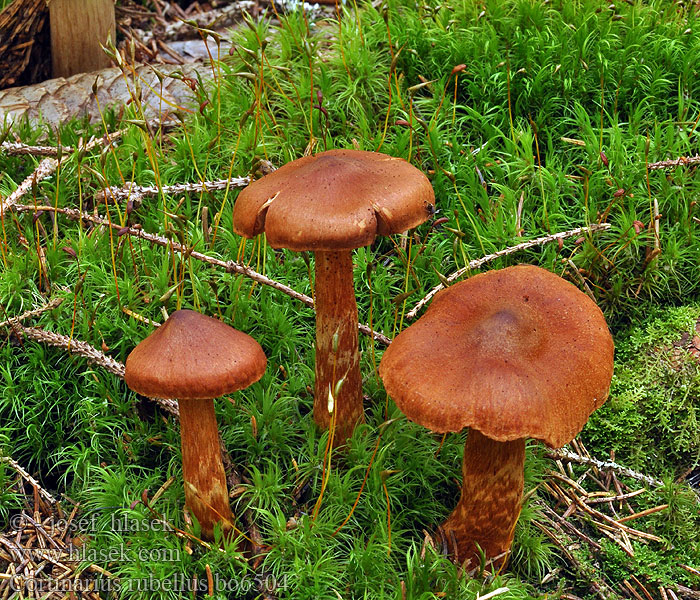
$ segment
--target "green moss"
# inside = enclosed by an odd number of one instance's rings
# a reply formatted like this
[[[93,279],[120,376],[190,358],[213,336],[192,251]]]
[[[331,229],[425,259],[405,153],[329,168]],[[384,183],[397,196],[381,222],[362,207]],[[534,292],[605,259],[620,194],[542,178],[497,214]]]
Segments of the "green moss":
[[[607,232],[522,251],[484,266],[492,269],[523,261],[549,268],[578,285],[577,268],[608,317],[617,341],[616,370],[609,401],[593,416],[581,436],[592,455],[605,459],[613,450],[618,461],[670,482],[636,500],[638,511],[669,503],[669,508],[633,524],[663,538],[662,543],[636,544],[634,560],[605,538],[599,555],[586,545],[572,550],[583,566],[577,572],[537,526],[545,470],[551,466],[534,444],[527,447],[526,490],[531,494],[517,526],[509,575],[469,579],[425,540],[454,507],[458,496],[463,435],[436,436],[402,417],[373,373],[382,351],[361,339],[367,423],[355,431],[348,454],[336,453],[316,518],[313,510],[321,491],[327,438],[311,421],[314,329],[313,311],[279,292],[195,260],[182,261],[169,250],[58,217],[55,232],[49,215],[5,214],[0,242],[0,319],[42,304],[49,298],[39,280],[38,246],[43,249],[53,291],[67,298],[61,307],[36,319],[37,326],[81,339],[121,360],[153,329],[123,310],[157,321],[180,306],[202,310],[256,337],[269,357],[268,372],[258,384],[216,404],[222,437],[242,481],[233,501],[236,512],[248,506],[268,551],[255,571],[235,547],[209,551],[168,531],[116,531],[109,525],[112,514],[136,520],[153,516],[142,502],[165,490],[153,508],[175,527],[186,527],[177,423],[131,393],[120,380],[62,351],[6,335],[0,343],[0,447],[32,472],[45,487],[80,501],[84,515],[100,515],[88,533],[89,549],[126,548],[129,558],[104,564],[124,582],[124,599],[192,597],[175,591],[127,589],[154,574],[162,581],[183,574],[206,582],[207,572],[239,587],[227,597],[256,597],[260,577],[275,577],[278,598],[474,598],[506,585],[502,600],[572,592],[587,597],[590,577],[603,577],[613,588],[634,572],[651,582],[693,581],[677,563],[698,567],[697,502],[693,491],[672,481],[698,462],[700,381],[695,360],[672,345],[697,322],[700,262],[696,217],[700,180],[692,169],[646,172],[645,163],[695,153],[693,125],[700,108],[700,36],[696,11],[660,0],[602,8],[597,1],[390,2],[378,7],[347,8],[340,21],[312,24],[298,11],[284,16],[276,29],[265,18],[231,32],[235,50],[223,60],[220,82],[199,89],[209,103],[162,138],[109,116],[108,127],[129,129],[113,151],[69,158],[57,174],[36,185],[26,200],[91,209],[103,183],[169,184],[247,174],[263,158],[278,166],[310,149],[356,146],[403,157],[430,174],[443,226],[421,225],[402,248],[398,239],[380,239],[355,253],[355,281],[361,320],[391,336],[406,326],[405,311],[429,289],[469,260],[537,236],[597,222],[607,211]],[[270,249],[263,240],[243,241],[230,229],[236,190],[146,197],[129,218],[147,231],[168,235],[216,258],[239,260],[306,294],[312,294],[309,255]],[[51,132],[23,123],[14,129],[22,141],[69,145],[103,132],[83,119]],[[0,195],[7,196],[37,166],[39,158],[0,156]],[[15,475],[0,464],[0,522],[18,509]],[[651,257],[656,240],[648,227],[654,198],[660,205],[659,255]],[[204,206],[218,229],[205,245],[201,217]],[[124,206],[96,206],[120,223]],[[167,552],[144,560],[132,552],[139,547]],[[584,521],[577,524],[598,540],[598,532]],[[125,112],[139,119],[136,101]],[[451,69],[464,63],[457,79]]]
[[[616,365],[608,402],[593,414],[583,436],[584,440],[606,455],[614,451],[618,460],[647,472],[660,476],[676,477],[700,462],[700,404],[700,361],[689,350],[700,314],[700,307],[689,306],[669,309],[653,309],[646,320],[627,328],[616,335]]]

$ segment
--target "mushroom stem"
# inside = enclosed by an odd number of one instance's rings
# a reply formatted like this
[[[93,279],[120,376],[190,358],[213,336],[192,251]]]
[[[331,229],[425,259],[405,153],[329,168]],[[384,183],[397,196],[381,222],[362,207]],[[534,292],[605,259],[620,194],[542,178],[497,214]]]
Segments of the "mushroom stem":
[[[359,364],[358,337],[358,315],[354,289],[352,251],[315,251],[316,354],[316,372],[314,410],[314,420],[321,429],[328,429],[331,415],[328,409],[328,397],[329,389],[335,392],[337,381],[345,379],[338,393],[334,395],[334,408],[336,412],[334,446],[342,445],[352,433],[356,423],[364,421],[362,398],[362,382]]]
[[[461,498],[453,512],[443,525],[450,549],[452,549],[452,535],[455,539],[459,563],[468,562],[467,569],[479,566],[479,554],[476,544],[484,551],[487,561],[509,550],[513,537],[515,525],[520,513],[524,483],[525,439],[520,439],[508,442],[498,442],[487,437],[477,430],[471,429],[466,439],[462,469],[463,477]]]
[[[221,456],[217,423],[212,399],[190,399],[179,401],[179,407],[181,430],[181,440],[186,506],[200,523],[202,538],[212,540],[215,523],[220,523],[225,534],[231,531],[234,519],[230,508],[225,473]]]

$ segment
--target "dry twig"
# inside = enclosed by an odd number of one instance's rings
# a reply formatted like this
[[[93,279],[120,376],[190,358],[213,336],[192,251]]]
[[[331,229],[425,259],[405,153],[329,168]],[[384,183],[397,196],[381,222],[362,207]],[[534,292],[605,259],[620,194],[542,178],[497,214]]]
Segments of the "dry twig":
[[[555,460],[559,471],[547,471],[547,477],[537,487],[544,491],[556,502],[556,507],[539,499],[534,501],[540,512],[542,522],[532,522],[556,544],[575,571],[584,578],[599,597],[618,597],[618,592],[634,600],[654,600],[641,579],[631,572],[614,587],[598,575],[593,567],[586,562],[581,562],[572,550],[580,544],[571,538],[571,534],[588,545],[592,553],[604,558],[603,547],[598,538],[605,536],[618,546],[631,558],[635,558],[635,540],[643,543],[654,542],[663,542],[662,538],[626,525],[628,521],[653,514],[668,508],[665,504],[638,512],[626,501],[648,490],[644,488],[635,491],[616,479],[615,473],[622,474],[652,485],[663,485],[659,481],[621,466],[611,461],[600,461],[590,456],[582,443],[573,441],[578,454],[565,450],[547,451],[547,456]],[[571,468],[571,461],[590,466],[577,480]],[[678,600],[673,590],[660,588],[662,600]],[[603,491],[592,491],[581,485],[585,479],[598,485]],[[682,591],[680,586],[674,586],[679,596],[695,600],[685,587]],[[620,502],[619,510],[626,509],[630,515],[622,517],[615,511],[614,502]],[[610,515],[595,509],[590,505],[598,505]],[[603,477],[599,476],[597,469],[607,471]],[[564,511],[561,515],[556,511],[557,506]],[[579,521],[580,527],[576,526],[570,521]],[[596,532],[595,536],[590,534],[591,529]],[[562,461],[567,461],[566,470]],[[564,538],[570,543],[562,543]]]
[[[176,184],[159,187],[155,186],[144,186],[132,184],[121,187],[112,186],[96,194],[96,199],[102,202],[105,196],[121,201],[146,196],[158,196],[161,192],[164,194],[195,193],[199,193],[207,191],[224,190],[228,188],[239,188],[247,186],[251,181],[249,177],[235,177],[233,178],[199,182]]]
[[[35,146],[17,142],[4,142],[0,145],[0,149],[9,156],[19,156],[23,155],[40,156],[57,157],[59,152],[58,147],[48,146]],[[72,147],[63,147],[61,152],[70,153],[74,152]]]
[[[36,168],[4,201],[0,197],[0,214],[4,213],[13,207],[32,187],[37,185],[42,180],[54,173],[59,165],[59,160],[50,157],[44,159]]]
[[[59,159],[50,157],[43,160],[36,168],[4,201],[0,197],[0,215],[12,208],[30,190],[40,182],[54,173],[63,162],[72,156],[72,154],[65,154]],[[94,138],[88,142],[81,145],[75,152],[88,152],[98,146],[107,146],[114,143],[127,131],[124,129],[98,138]]]
[[[26,481],[35,488],[42,497],[51,504],[56,504],[56,499],[40,485],[38,481],[31,476],[22,466],[9,456],[3,455],[0,451],[0,462],[4,462],[8,464]]]
[[[581,563],[569,549],[575,544],[566,534],[558,523],[543,514],[543,517],[555,531],[551,530],[542,523],[534,519],[532,523],[539,529],[557,546],[569,563],[579,575],[589,584],[592,591],[602,600],[608,600],[617,596],[606,582],[598,578],[593,570],[586,567]]]
[[[603,461],[593,458],[586,457],[575,453],[567,449],[564,448],[555,450],[546,449],[545,455],[554,460],[561,460],[573,462],[584,465],[590,465],[602,470],[610,470],[631,478],[635,479],[656,487],[661,487],[665,484],[660,480],[643,474],[623,466],[611,461]]]
[[[0,572],[0,598],[40,598],[44,600],[59,600],[70,597],[80,597],[89,600],[101,600],[95,589],[95,580],[85,572],[98,572],[111,579],[115,579],[114,575],[92,563],[85,565],[86,557],[81,551],[81,546],[72,540],[80,537],[81,532],[75,532],[74,511],[67,520],[54,500],[50,508],[37,501],[32,511],[25,509],[11,520],[11,530],[5,534],[0,534],[0,565],[5,572]]]
[[[692,600],[700,600],[700,591],[689,588],[680,584],[676,584],[676,590],[678,594],[685,598],[688,598]],[[670,591],[667,587],[667,591]]]
[[[19,322],[41,315],[43,313],[58,307],[66,298],[61,297],[56,297],[46,304],[36,309],[27,311],[15,317],[10,318],[0,322],[0,327],[7,327]]]
[[[567,231],[541,237],[510,247],[504,249],[477,259],[470,261],[467,266],[460,269],[446,278],[446,282],[452,282],[465,274],[470,270],[477,268],[488,262],[513,253],[536,246],[586,233],[595,233],[606,230],[610,228],[610,224],[602,223]],[[424,306],[445,286],[441,283],[428,292],[406,315],[407,320],[413,319],[423,306]]]
[[[14,206],[17,212],[32,212],[43,211],[60,213],[75,219],[80,219],[117,230],[120,235],[129,235],[172,250],[200,261],[222,268],[228,272],[241,274],[257,282],[271,287],[278,290],[312,308],[314,303],[312,298],[264,275],[246,266],[231,260],[226,261],[209,256],[163,236],[149,233],[134,227],[121,227],[118,223],[110,222],[104,217],[92,215],[75,209],[63,208],[58,208],[51,206],[18,205]],[[359,331],[366,335],[370,335],[374,340],[388,347],[391,341],[386,335],[370,329],[367,325],[359,324]]]
[[[25,0],[2,4],[6,7],[0,13],[0,88],[5,88],[20,85],[36,77],[41,79],[45,78],[48,70],[44,57],[49,34],[47,25],[48,9],[45,0]]]
[[[86,153],[97,147],[106,147],[117,142],[129,129],[124,128],[115,132],[104,135],[79,144],[78,148],[62,148],[60,160],[52,156],[58,156],[58,149],[50,152],[48,147],[39,147],[39,150],[21,151],[22,147],[29,149],[34,147],[12,144],[3,144],[3,149],[8,148],[18,153],[42,155],[51,154],[48,158],[44,159],[28,177],[4,200],[0,196],[0,215],[12,208],[30,190],[44,179],[53,174],[63,162],[68,160],[76,153]],[[154,119],[145,123],[150,128],[160,124],[162,126],[166,125],[159,119]]]
[[[74,339],[64,335],[38,328],[25,326],[11,319],[11,324],[23,335],[29,339],[67,350],[71,353],[86,358],[88,362],[102,367],[111,373],[123,379],[125,371],[124,364],[103,353],[86,342]],[[168,399],[152,399],[164,409],[175,416],[179,415],[177,401]]]
[[[656,162],[648,164],[648,170],[654,170],[677,167],[678,166],[692,166],[700,164],[700,154],[692,157],[680,157],[676,159]]]

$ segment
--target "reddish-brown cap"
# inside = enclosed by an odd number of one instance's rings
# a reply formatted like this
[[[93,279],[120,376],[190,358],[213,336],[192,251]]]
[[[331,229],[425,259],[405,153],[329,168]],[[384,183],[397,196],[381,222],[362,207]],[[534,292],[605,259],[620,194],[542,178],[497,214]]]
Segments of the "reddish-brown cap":
[[[509,441],[526,437],[536,438],[553,447],[561,447],[575,437],[591,415],[607,398],[613,371],[614,344],[602,313],[592,300],[574,286],[546,270],[532,266],[516,266],[477,275],[440,292],[422,317],[396,337],[383,356],[379,370],[387,391],[408,418],[437,432],[449,432],[471,427],[498,441]]]
[[[295,160],[251,184],[241,192],[235,204],[233,220],[234,232],[250,238],[265,231],[268,242],[274,247],[295,250],[348,250],[372,244],[376,236],[403,232],[424,222],[433,213],[434,193],[430,183],[424,174],[405,160],[380,153],[351,150],[332,150]]]
[[[178,310],[170,315],[166,322],[133,349],[126,361],[125,381],[131,389],[146,396],[162,398],[191,399],[214,398],[247,387],[262,377],[266,368],[267,359],[261,347],[253,338],[211,317],[189,310]]]

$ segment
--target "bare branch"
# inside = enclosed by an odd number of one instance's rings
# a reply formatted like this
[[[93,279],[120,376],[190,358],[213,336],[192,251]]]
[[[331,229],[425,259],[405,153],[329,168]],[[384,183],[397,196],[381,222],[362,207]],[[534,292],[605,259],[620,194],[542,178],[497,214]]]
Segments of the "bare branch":
[[[603,231],[610,228],[610,224],[604,223],[579,228],[572,230],[549,235],[541,237],[510,247],[504,249],[469,262],[467,266],[460,269],[446,278],[447,282],[452,282],[462,276],[470,270],[477,268],[488,262],[513,253],[536,246],[585,233],[593,233]],[[445,286],[441,283],[435,287],[406,314],[406,318],[410,320],[414,318],[423,306],[424,306]]]
[[[5,327],[12,326],[12,324],[34,317],[57,307],[66,299],[62,297],[57,297],[41,307],[25,312],[20,315],[11,318],[4,321],[0,321],[0,327]]]
[[[692,166],[700,164],[700,154],[692,157],[680,157],[677,159],[662,161],[648,164],[648,170],[656,170],[669,168],[673,168],[679,166]]]
[[[63,153],[60,160],[50,157],[43,160],[36,168],[4,201],[0,197],[0,215],[12,208],[32,187],[51,175],[58,169],[59,165],[78,152],[86,153],[99,146],[106,147],[113,144],[123,136],[128,130],[128,127],[115,132],[106,134],[101,137],[93,138],[87,142],[80,145],[69,154],[67,147],[62,149]],[[155,118],[151,123],[155,124],[161,121]],[[58,151],[56,148],[56,152],[50,152],[54,156],[58,156]],[[10,148],[14,147],[14,144],[9,144]],[[6,146],[4,143],[3,150]]]
[[[4,201],[0,197],[0,215],[13,207],[31,188],[50,175],[58,168],[59,162],[53,158],[45,158],[36,168]]]
[[[39,156],[58,157],[58,148],[51,146],[35,146],[17,142],[3,142],[0,146],[0,150],[11,156],[29,155],[34,156]],[[70,153],[74,152],[72,147],[63,147],[61,152]]]
[[[9,456],[3,455],[0,450],[0,461],[8,464],[25,480],[33,486],[34,486],[40,495],[51,504],[55,504],[57,502],[55,498],[40,485],[37,480],[32,477],[25,469]]]
[[[246,266],[231,260],[227,261],[206,255],[168,238],[132,227],[122,227],[115,222],[110,223],[105,217],[92,215],[75,209],[44,206],[17,205],[14,207],[17,212],[34,212],[38,211],[57,212],[74,219],[80,219],[117,230],[123,235],[125,234],[145,240],[156,245],[172,249],[174,251],[197,260],[222,268],[228,272],[241,274],[257,282],[271,287],[278,290],[312,308],[315,306],[312,298],[284,284],[274,280]],[[378,342],[386,346],[390,345],[390,339],[385,335],[379,332],[371,330],[367,325],[359,324],[359,331],[366,335],[370,335]]]
[[[11,318],[11,325],[23,335],[29,339],[67,350],[71,353],[87,359],[88,363],[95,364],[102,367],[106,370],[122,379],[124,378],[125,368],[124,364],[103,353],[86,342],[74,339],[64,335],[39,328],[25,326]],[[152,398],[152,400],[159,404],[162,408],[174,415],[179,415],[177,400]]]
[[[589,458],[563,448],[555,450],[546,450],[545,455],[554,460],[560,460],[574,462],[580,464],[593,466],[599,469],[606,470],[610,470],[643,482],[656,487],[660,487],[664,485],[662,481],[635,471],[611,461],[603,461],[593,458]]]
[[[12,208],[30,189],[55,172],[62,163],[72,156],[72,154],[66,154],[59,160],[55,158],[45,158],[36,168],[4,201],[0,198],[0,214]],[[113,143],[117,140],[127,131],[124,129],[102,137],[93,139],[79,147],[77,151],[87,152],[93,149],[97,146],[106,146]]]
[[[156,186],[127,185],[122,187],[113,186],[99,192],[95,197],[101,201],[106,196],[120,201],[135,197],[152,196],[156,196],[161,193],[168,194],[176,194],[188,192],[200,193],[206,191],[223,190],[229,188],[239,188],[247,186],[251,181],[250,177],[236,177],[228,179],[223,179],[201,182],[186,183],[163,186],[160,189]]]
[[[51,346],[59,347],[68,350],[72,353],[83,357],[87,359],[89,363],[95,363],[121,378],[124,376],[124,365],[85,342],[71,338],[65,335],[34,327],[27,326],[13,322],[12,324],[16,326],[20,333],[32,340],[41,342]]]

